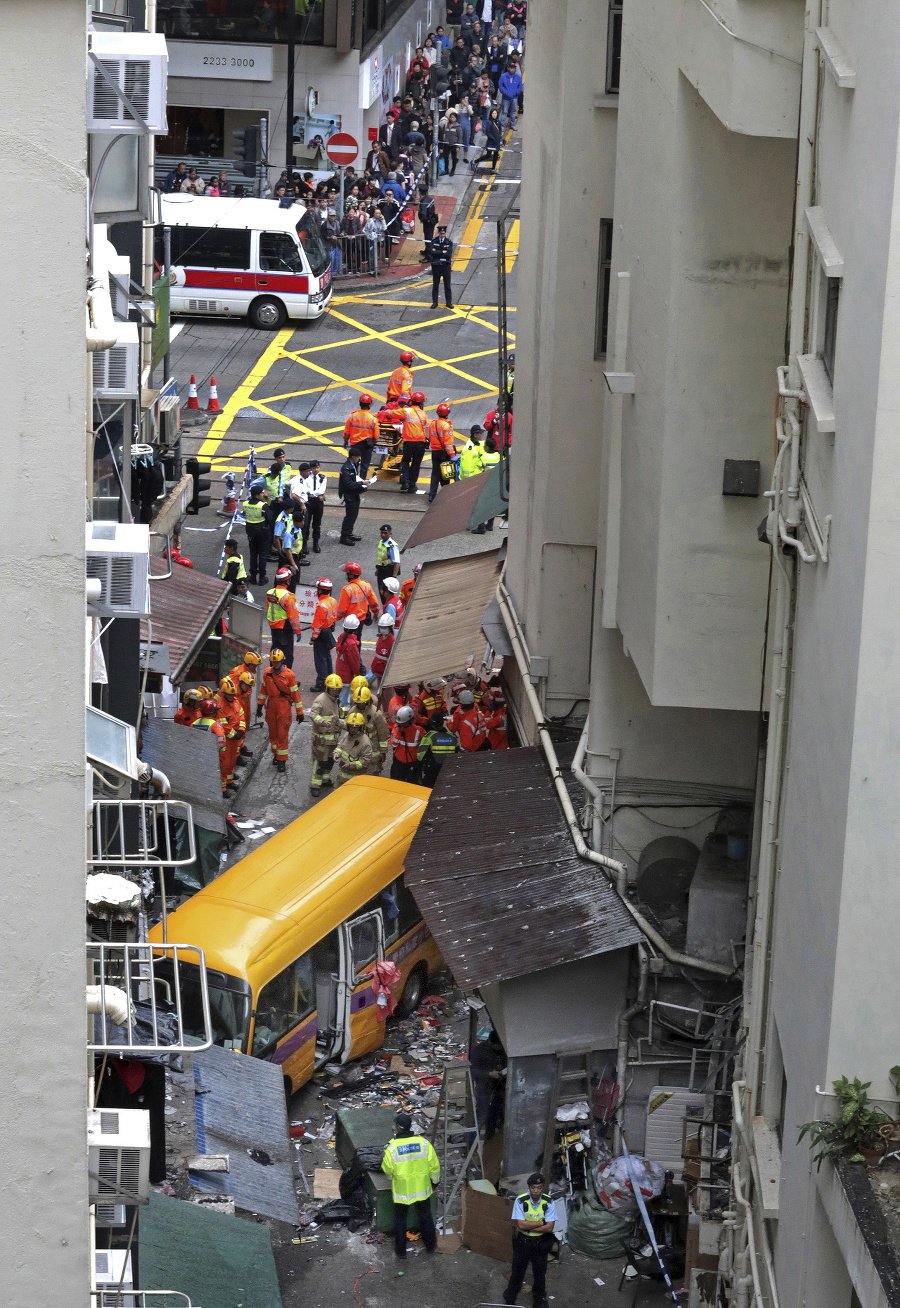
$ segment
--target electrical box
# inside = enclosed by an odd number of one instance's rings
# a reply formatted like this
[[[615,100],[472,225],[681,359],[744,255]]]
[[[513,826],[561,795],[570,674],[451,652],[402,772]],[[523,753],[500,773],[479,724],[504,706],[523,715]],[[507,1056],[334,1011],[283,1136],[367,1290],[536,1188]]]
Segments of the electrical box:
[[[165,38],[161,34],[124,31],[94,31],[89,34],[89,50],[101,67],[89,57],[87,67],[87,130],[94,133],[140,135],[153,134],[165,135],[167,131],[166,109],[168,56]]]
[[[724,464],[723,485],[722,496],[758,497],[760,492],[760,462],[753,460],[739,460],[725,459]]]

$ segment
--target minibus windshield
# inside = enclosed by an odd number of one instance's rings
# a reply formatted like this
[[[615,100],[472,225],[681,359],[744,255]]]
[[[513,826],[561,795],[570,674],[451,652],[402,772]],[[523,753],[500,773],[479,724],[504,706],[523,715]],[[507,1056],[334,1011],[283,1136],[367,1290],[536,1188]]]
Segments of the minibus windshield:
[[[250,1013],[250,988],[245,982],[228,974],[207,969],[207,983],[213,1044],[239,1050],[243,1049],[246,1039]],[[182,1001],[182,1013],[185,1033],[201,1039],[204,1034],[199,967],[179,961],[178,972]],[[171,983],[172,977],[171,963],[166,959],[157,964],[156,973]]]
[[[323,274],[330,263],[330,257],[323,240],[319,223],[312,210],[307,210],[297,224],[297,234],[306,254],[313,277],[319,277]]]

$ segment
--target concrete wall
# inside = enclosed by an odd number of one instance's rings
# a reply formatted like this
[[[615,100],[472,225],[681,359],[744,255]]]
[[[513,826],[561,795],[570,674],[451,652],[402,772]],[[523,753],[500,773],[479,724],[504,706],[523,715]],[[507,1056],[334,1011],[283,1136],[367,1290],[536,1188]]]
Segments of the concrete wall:
[[[17,257],[6,260],[0,351],[4,374],[4,454],[12,482],[3,498],[2,549],[8,668],[0,693],[0,788],[8,905],[0,923],[0,953],[7,1028],[0,1074],[2,1104],[3,1210],[0,1241],[5,1303],[23,1305],[45,1301],[48,1291],[61,1302],[86,1304],[89,1279],[86,1136],[85,964],[84,960],[85,790],[84,755],[85,649],[84,557],[86,388],[85,297],[86,134],[85,113],[86,8],[73,0],[44,0],[40,6],[4,6],[0,58],[0,171],[0,225]],[[47,503],[48,478],[61,489],[39,528],[25,530],[24,507]]]

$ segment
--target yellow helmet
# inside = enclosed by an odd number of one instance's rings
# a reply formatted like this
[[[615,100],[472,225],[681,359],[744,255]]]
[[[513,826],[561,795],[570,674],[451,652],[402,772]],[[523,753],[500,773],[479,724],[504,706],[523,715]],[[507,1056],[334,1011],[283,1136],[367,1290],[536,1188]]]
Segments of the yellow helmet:
[[[368,681],[366,676],[360,674],[353,678],[350,683],[351,692],[363,686],[368,686]]]
[[[349,713],[346,719],[346,725],[349,727],[364,727],[365,723],[365,720],[362,714],[357,711],[354,711]]]
[[[343,685],[342,679],[337,673],[332,673],[327,675],[324,682],[326,689],[338,691],[342,689]]]
[[[255,684],[255,678],[254,674],[248,671],[240,673],[238,680],[240,685],[251,687]]]
[[[354,704],[368,704],[372,698],[371,692],[367,684],[358,687],[351,692],[351,697]]]
[[[198,689],[187,689],[182,696],[182,703],[186,704],[193,703],[199,704],[204,697]]]
[[[285,658],[284,652],[280,647],[275,647],[270,651],[269,658],[270,665],[275,665],[284,662]]]
[[[234,681],[229,675],[222,678],[219,684],[219,690],[227,696],[233,696],[237,694],[237,687]]]
[[[204,685],[202,685],[196,689],[201,701],[206,700],[212,697],[213,693],[212,689]]]
[[[262,661],[260,655],[254,651],[248,649],[243,657],[243,663],[249,667],[255,667],[260,665]]]

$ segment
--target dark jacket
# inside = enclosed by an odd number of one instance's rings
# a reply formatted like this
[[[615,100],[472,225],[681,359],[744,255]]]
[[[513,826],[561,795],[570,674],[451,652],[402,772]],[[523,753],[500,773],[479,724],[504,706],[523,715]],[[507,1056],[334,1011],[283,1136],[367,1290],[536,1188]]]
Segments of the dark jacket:
[[[453,254],[453,243],[447,236],[440,236],[432,241],[430,255],[432,270],[441,271],[451,266]]]
[[[484,121],[483,126],[485,134],[487,138],[487,147],[491,149],[499,149],[501,144],[501,133],[498,121],[495,119],[489,118]]]
[[[339,476],[338,493],[340,498],[344,501],[358,499],[365,488],[359,484],[359,465],[353,460],[347,459],[341,468]]]

